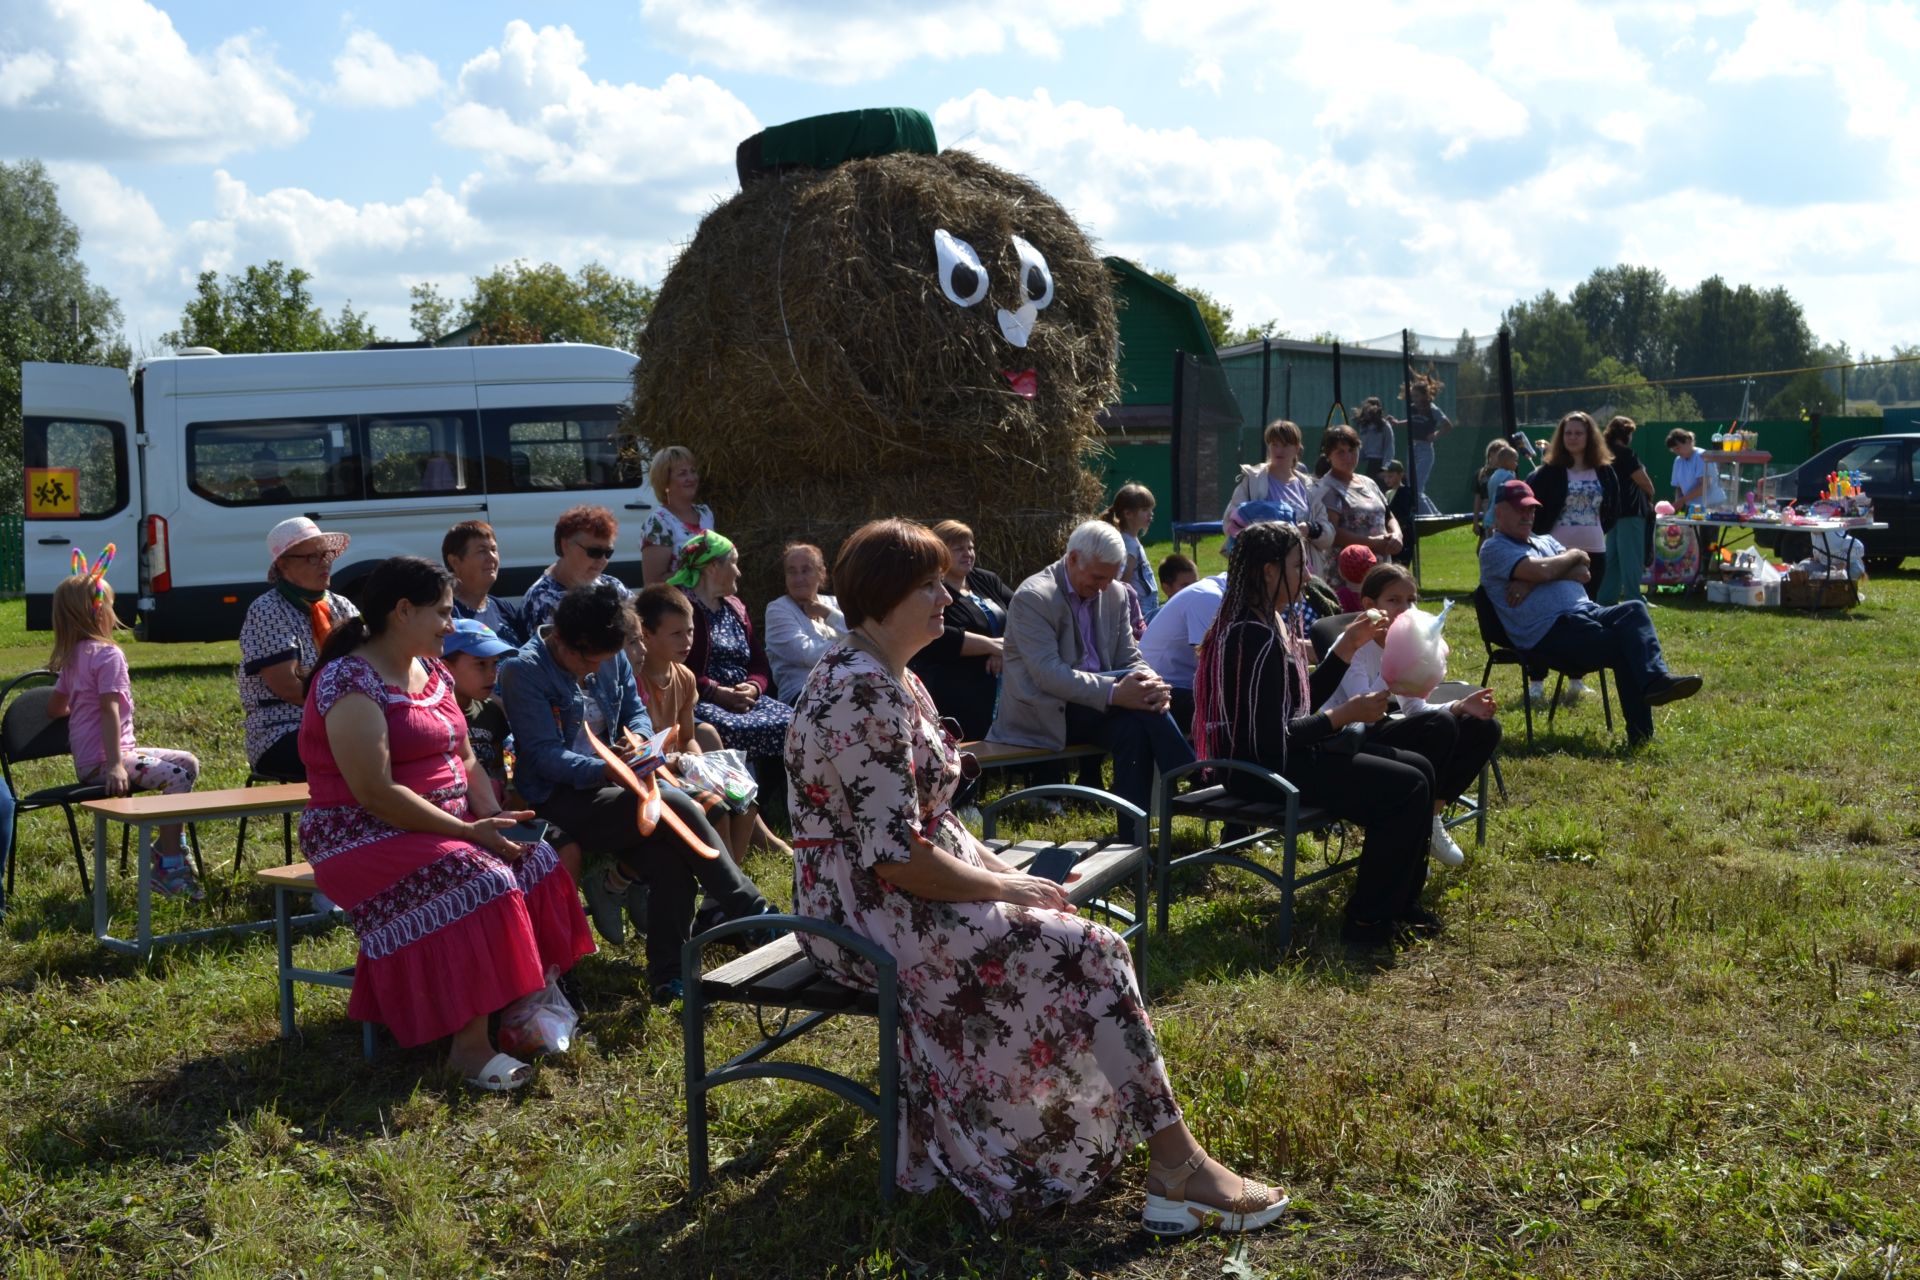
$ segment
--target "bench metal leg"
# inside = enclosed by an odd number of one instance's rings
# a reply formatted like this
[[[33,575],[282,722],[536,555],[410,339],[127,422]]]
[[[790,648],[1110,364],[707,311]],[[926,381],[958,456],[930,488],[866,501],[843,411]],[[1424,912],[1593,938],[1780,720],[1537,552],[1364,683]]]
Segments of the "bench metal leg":
[[[362,1022],[363,1056],[364,1060],[370,1063],[376,1058],[375,1026],[370,1022]]]
[[[1280,924],[1279,949],[1284,954],[1290,947],[1294,921],[1296,886],[1297,841],[1298,837],[1297,818],[1290,805],[1284,832],[1283,856],[1282,905]]]
[[[877,994],[878,1014],[878,1103],[876,1126],[879,1149],[879,1196],[883,1203],[893,1200],[897,1183],[900,1118],[898,1087],[900,1047],[897,972],[891,968],[878,972]]]
[[[689,1170],[689,1194],[694,1197],[703,1195],[709,1180],[709,1141],[706,1112],[707,1080],[705,1045],[705,1000],[699,973],[696,969],[685,976],[682,1011]]]
[[[292,1040],[295,1035],[294,997],[292,971],[290,906],[288,889],[275,885],[275,925],[278,971],[279,1006],[282,1040]]]
[[[1488,777],[1493,766],[1491,759],[1488,766],[1483,768],[1479,776],[1476,821],[1476,835],[1477,847],[1484,848],[1486,840],[1487,816],[1487,809],[1489,798]]]

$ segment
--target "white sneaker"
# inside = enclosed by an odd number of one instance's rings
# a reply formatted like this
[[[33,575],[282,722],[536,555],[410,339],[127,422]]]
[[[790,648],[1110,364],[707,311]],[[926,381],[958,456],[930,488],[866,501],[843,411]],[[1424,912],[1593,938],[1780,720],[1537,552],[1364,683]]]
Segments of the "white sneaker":
[[[1587,691],[1582,679],[1573,679],[1568,681],[1563,694],[1563,704],[1570,706],[1576,704]]]
[[[1529,703],[1535,706],[1545,705],[1546,699],[1543,682],[1537,681],[1528,681],[1526,695]]]
[[[1465,853],[1453,839],[1445,826],[1441,815],[1434,815],[1430,843],[1431,852],[1437,860],[1447,867],[1458,867],[1464,863]]]

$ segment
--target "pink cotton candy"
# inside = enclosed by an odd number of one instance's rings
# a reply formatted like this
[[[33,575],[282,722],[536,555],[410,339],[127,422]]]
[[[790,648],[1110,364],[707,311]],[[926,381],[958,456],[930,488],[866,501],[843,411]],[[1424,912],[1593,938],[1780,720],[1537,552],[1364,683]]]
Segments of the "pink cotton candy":
[[[1449,599],[1437,615],[1429,615],[1414,606],[1394,619],[1385,638],[1380,672],[1390,691],[1396,695],[1426,698],[1445,680],[1448,648],[1443,637],[1444,619],[1453,604]]]

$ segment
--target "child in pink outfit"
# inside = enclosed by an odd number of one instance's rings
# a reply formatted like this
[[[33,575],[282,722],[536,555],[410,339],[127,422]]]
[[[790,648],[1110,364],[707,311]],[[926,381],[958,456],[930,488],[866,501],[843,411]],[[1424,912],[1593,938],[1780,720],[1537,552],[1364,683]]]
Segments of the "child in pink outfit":
[[[137,745],[134,729],[130,675],[125,656],[112,637],[117,626],[111,589],[103,580],[96,586],[91,574],[77,574],[58,584],[52,602],[54,645],[48,666],[59,675],[48,712],[69,719],[69,741],[79,782],[101,785],[111,797],[142,790],[176,794],[190,791],[198,777],[199,761],[189,752]],[[204,894],[187,865],[179,824],[162,827],[154,849],[153,888],[162,893],[200,899]]]

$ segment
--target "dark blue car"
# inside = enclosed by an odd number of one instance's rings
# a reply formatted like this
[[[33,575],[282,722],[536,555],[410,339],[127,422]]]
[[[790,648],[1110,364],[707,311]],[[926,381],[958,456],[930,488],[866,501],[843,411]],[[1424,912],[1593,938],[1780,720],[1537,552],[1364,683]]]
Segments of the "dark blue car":
[[[1890,434],[1855,438],[1827,447],[1794,470],[1774,477],[1774,494],[1779,497],[1793,497],[1802,507],[1818,498],[1829,474],[1841,470],[1864,473],[1864,490],[1872,500],[1875,519],[1890,527],[1857,535],[1866,548],[1869,570],[1896,569],[1904,557],[1920,554],[1920,476],[1915,469],[1915,448],[1920,445],[1920,434]],[[1779,534],[1777,553],[1789,559],[1806,553],[1798,548],[1806,542],[1805,535]]]

